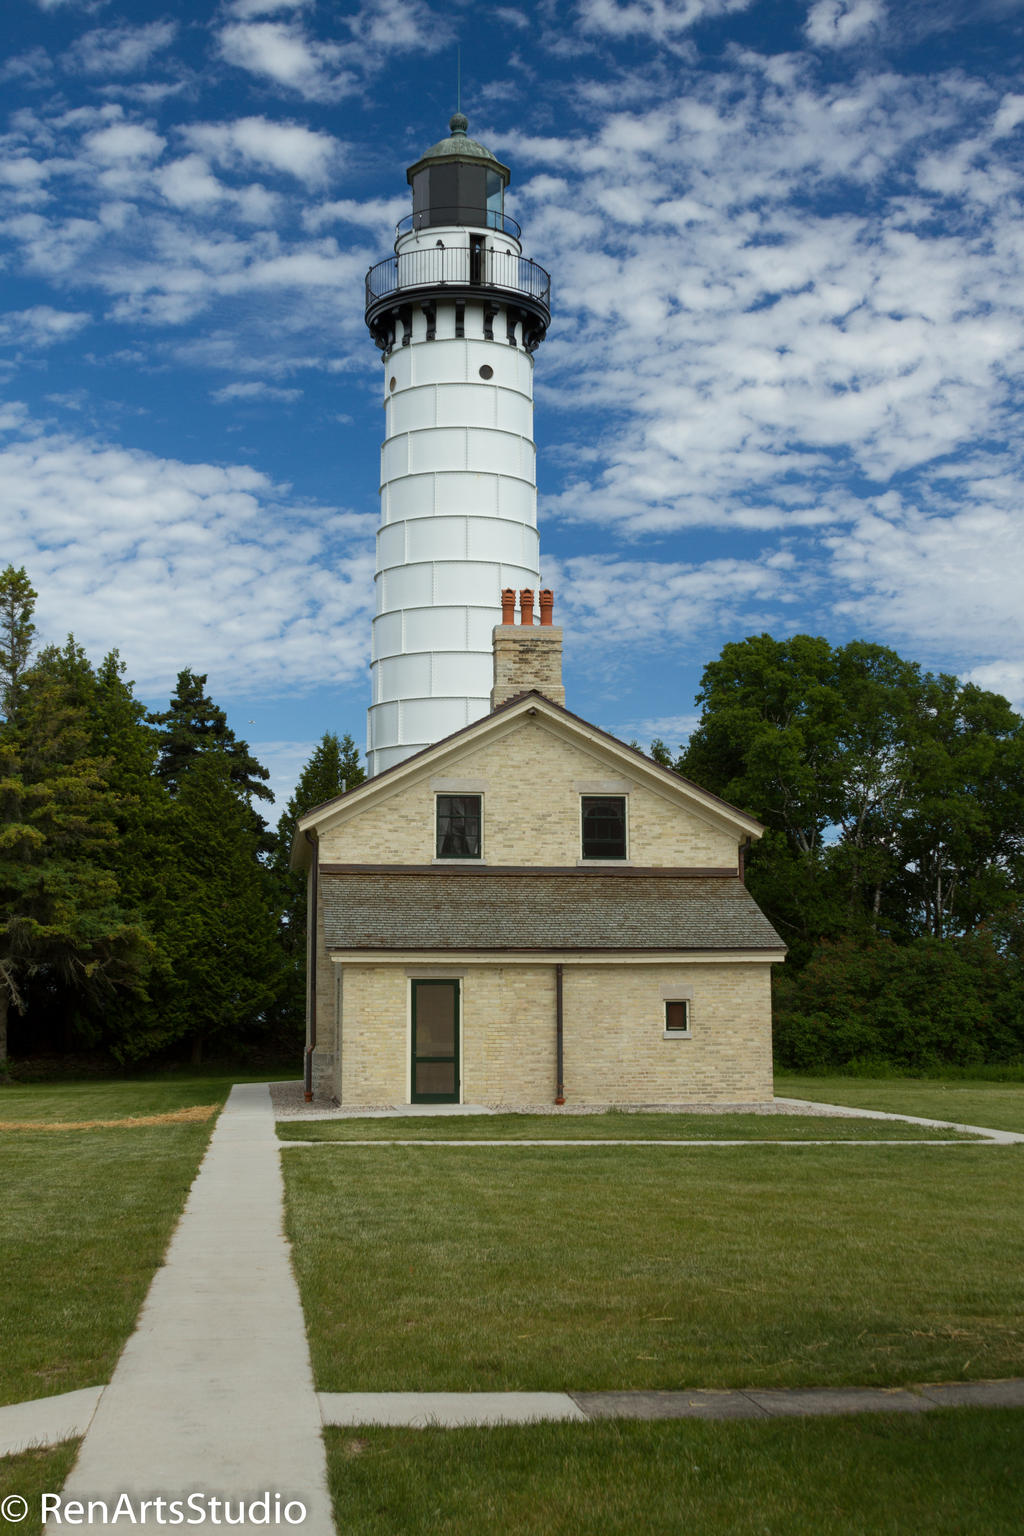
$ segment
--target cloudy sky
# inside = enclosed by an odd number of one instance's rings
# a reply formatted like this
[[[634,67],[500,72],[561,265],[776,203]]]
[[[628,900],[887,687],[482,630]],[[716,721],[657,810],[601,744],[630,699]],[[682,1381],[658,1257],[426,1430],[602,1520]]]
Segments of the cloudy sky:
[[[382,366],[363,324],[363,274],[390,251],[394,224],[409,208],[404,168],[443,134],[455,103],[457,47],[470,131],[513,168],[507,208],[524,226],[524,251],[552,271],[552,328],[536,359],[542,571],[566,628],[568,705],[624,737],[684,739],[702,667],[728,641],[762,631],[866,638],[1024,701],[1024,517],[1022,511],[1024,0],[563,0],[486,7],[454,0],[11,0],[1,74],[0,563],[25,564],[38,591],[42,638],[74,633],[95,659],[118,646],[143,699],[162,707],[183,665],[209,674],[209,689],[285,790],[324,729],[365,733]]]

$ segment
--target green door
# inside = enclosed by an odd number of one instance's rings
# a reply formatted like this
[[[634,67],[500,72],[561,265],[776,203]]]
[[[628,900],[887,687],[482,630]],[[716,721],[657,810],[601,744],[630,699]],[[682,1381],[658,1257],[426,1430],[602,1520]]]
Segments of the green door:
[[[458,1042],[459,982],[455,980],[413,980],[412,988],[412,1103],[459,1103]]]

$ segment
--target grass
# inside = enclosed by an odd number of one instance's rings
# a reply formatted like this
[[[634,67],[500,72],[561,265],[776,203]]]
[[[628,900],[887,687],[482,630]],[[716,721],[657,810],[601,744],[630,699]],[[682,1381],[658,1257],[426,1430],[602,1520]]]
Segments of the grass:
[[[245,1080],[241,1077],[195,1073],[187,1077],[157,1078],[143,1081],[115,1080],[31,1085],[11,1083],[0,1087],[0,1122],[34,1120],[41,1124],[141,1117],[172,1112],[201,1105],[222,1104],[233,1082]]]
[[[0,1512],[0,1531],[18,1533],[22,1536],[40,1536],[42,1525],[40,1515],[42,1494],[60,1491],[74,1461],[80,1442],[77,1438],[53,1447],[29,1450],[14,1456],[0,1457],[0,1502],[12,1495],[24,1498],[29,1507],[27,1516],[18,1523],[6,1520]]]
[[[855,1077],[777,1075],[775,1082],[776,1095],[948,1120],[955,1122],[1024,1133],[1024,1082],[986,1082],[940,1078],[907,1078],[875,1079]]]
[[[680,1536],[900,1536],[919,1531],[932,1536],[1018,1536],[1021,1529],[1021,1461],[1024,1450],[1024,1410],[960,1410],[913,1415],[858,1416],[839,1420],[554,1424],[483,1430],[328,1430],[326,1438],[337,1528],[348,1536],[579,1536]]]
[[[0,1120],[32,1123],[34,1129],[0,1132],[0,1249],[4,1256],[4,1284],[0,1292],[0,1403],[17,1402],[107,1382],[155,1274],[213,1128],[212,1116],[205,1121],[52,1131],[52,1126],[138,1116],[167,1115],[199,1105],[220,1104],[228,1091],[228,1079],[197,1077],[169,1082],[80,1084],[7,1087],[0,1091]]]
[[[598,1115],[576,1116],[509,1114],[486,1116],[432,1116],[281,1122],[277,1128],[280,1139],[300,1141],[473,1140],[646,1140],[717,1140],[721,1139],[790,1140],[922,1139],[933,1134],[918,1127],[890,1122],[820,1116],[735,1114],[718,1115],[608,1112]]]
[[[967,1147],[775,1148],[666,1149],[520,1148],[513,1162],[486,1148],[400,1147],[284,1150],[290,1230],[320,1390],[467,1390],[869,1385],[1024,1375],[1024,1152],[1009,1148]]]

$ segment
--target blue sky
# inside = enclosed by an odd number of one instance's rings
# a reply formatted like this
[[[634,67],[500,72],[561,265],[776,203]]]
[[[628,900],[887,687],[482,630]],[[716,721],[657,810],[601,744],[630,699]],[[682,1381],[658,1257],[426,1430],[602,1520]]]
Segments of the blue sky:
[[[95,660],[117,645],[143,699],[162,707],[182,666],[209,673],[209,688],[286,793],[324,729],[364,736],[381,413],[379,358],[363,325],[363,274],[390,250],[394,224],[409,208],[404,168],[443,134],[454,106],[457,46],[469,129],[513,169],[507,208],[524,226],[524,252],[552,271],[552,328],[535,361],[542,570],[565,628],[568,707],[625,738],[684,740],[702,667],[727,642],[762,630],[875,640],[1024,702],[1024,522],[1022,511],[1024,0],[583,0],[486,7],[453,0],[221,0],[12,0],[5,27],[0,148],[0,504],[3,563],[25,564],[38,591],[41,638],[75,634]]]

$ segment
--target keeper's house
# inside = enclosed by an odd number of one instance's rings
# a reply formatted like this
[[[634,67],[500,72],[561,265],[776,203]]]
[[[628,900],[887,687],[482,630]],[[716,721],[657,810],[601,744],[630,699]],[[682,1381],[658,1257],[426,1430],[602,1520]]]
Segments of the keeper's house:
[[[743,849],[763,831],[758,822],[565,710],[561,685],[561,630],[550,623],[550,600],[533,626],[533,593],[523,593],[524,623],[515,626],[511,598],[494,633],[495,681],[490,714],[306,814],[299,822],[293,862],[309,869],[310,932],[307,1090],[347,1106],[439,1103],[520,1106],[766,1101],[772,1098],[770,966],[784,957],[783,944],[743,886]]]

